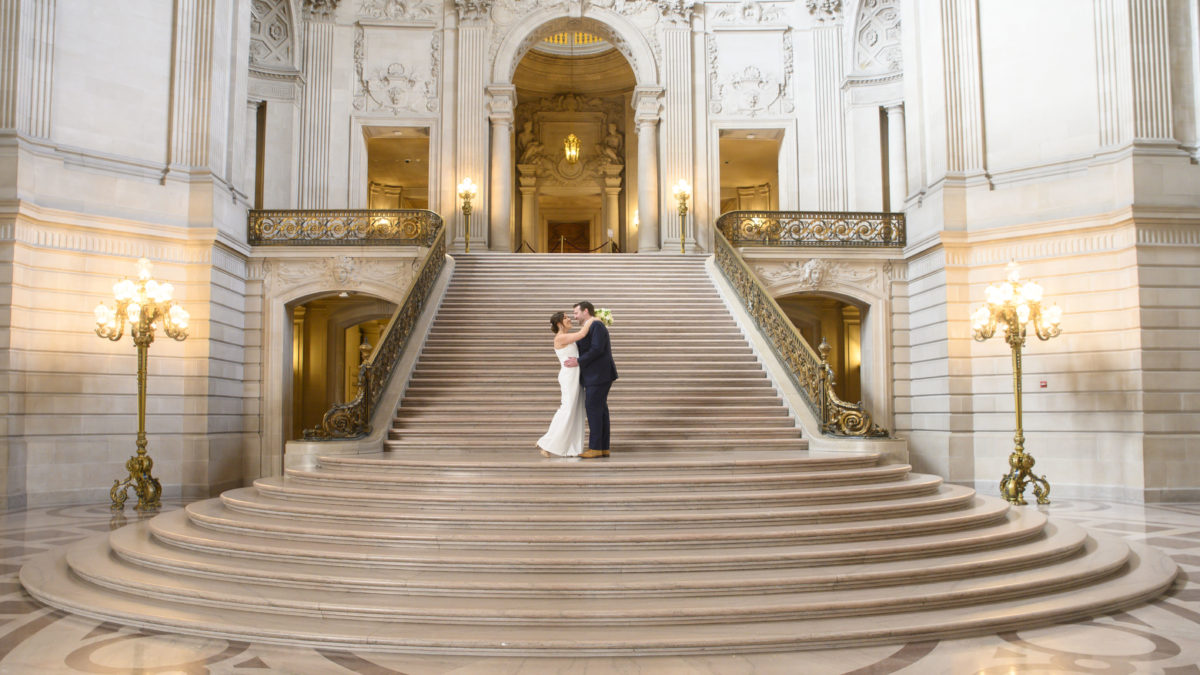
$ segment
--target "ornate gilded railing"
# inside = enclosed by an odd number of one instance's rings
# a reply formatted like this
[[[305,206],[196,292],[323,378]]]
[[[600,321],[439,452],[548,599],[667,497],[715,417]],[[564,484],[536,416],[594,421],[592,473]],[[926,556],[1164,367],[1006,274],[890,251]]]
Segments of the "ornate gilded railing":
[[[251,210],[248,215],[248,242],[252,245],[413,245],[429,246],[442,224],[442,217],[430,210],[407,209],[402,210]]]
[[[793,381],[804,397],[807,405],[820,422],[822,433],[839,436],[886,437],[888,432],[873,422],[861,403],[851,404],[841,400],[834,391],[835,382],[834,373],[827,360],[829,345],[822,339],[820,356],[814,351],[746,263],[720,231],[715,236],[715,262],[738,295],[741,302],[777,355],[788,368]]]
[[[445,264],[446,251],[445,232],[440,225],[433,235],[433,240],[414,282],[400,306],[393,315],[368,359],[360,366],[357,378],[358,394],[353,401],[337,405],[325,412],[320,427],[303,431],[305,440],[328,440],[363,437],[371,432],[370,419],[377,403],[388,383],[399,359],[413,334],[417,321],[427,305],[435,283]]]
[[[755,245],[797,247],[903,247],[906,242],[905,218],[903,213],[754,211],[733,211],[721,215],[717,221],[717,228],[732,245]]]

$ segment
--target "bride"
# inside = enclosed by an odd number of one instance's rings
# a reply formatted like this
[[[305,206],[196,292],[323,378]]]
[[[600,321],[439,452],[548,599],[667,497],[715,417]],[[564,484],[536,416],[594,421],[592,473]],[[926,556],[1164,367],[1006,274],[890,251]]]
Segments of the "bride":
[[[561,391],[561,403],[552,420],[548,432],[536,443],[542,455],[547,457],[560,456],[572,457],[580,455],[583,450],[584,423],[586,418],[578,367],[568,367],[561,365],[566,359],[579,356],[578,348],[575,343],[587,334],[595,318],[589,318],[576,333],[569,333],[573,323],[569,314],[560,311],[553,314],[550,320],[552,330],[555,334],[554,341],[555,353],[560,363],[558,378]]]

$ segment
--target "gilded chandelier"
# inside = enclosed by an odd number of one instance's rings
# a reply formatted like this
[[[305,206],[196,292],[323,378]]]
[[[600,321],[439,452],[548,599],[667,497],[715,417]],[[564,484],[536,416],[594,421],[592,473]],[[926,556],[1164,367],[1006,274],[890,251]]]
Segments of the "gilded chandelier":
[[[129,474],[125,481],[115,480],[110,492],[113,510],[122,509],[127,498],[127,491],[131,486],[138,497],[137,510],[150,510],[160,507],[161,487],[160,481],[152,476],[153,462],[146,452],[147,441],[145,427],[147,366],[149,345],[154,341],[156,329],[161,328],[167,336],[178,341],[186,340],[189,318],[188,312],[172,300],[174,289],[170,283],[160,283],[151,278],[151,262],[143,257],[138,262],[138,281],[125,278],[112,287],[116,305],[115,309],[101,302],[95,309],[96,327],[95,331],[100,337],[115,341],[120,340],[127,326],[138,351],[137,379],[138,385],[138,431],[136,443],[137,453],[125,463]]]
[[[972,315],[972,326],[975,340],[983,342],[993,336],[997,330],[1003,333],[1012,350],[1016,423],[1015,448],[1009,459],[1010,471],[1000,479],[1000,494],[1011,504],[1025,504],[1024,493],[1027,483],[1034,483],[1033,490],[1039,504],[1047,504],[1050,487],[1044,476],[1037,477],[1030,472],[1036,461],[1025,451],[1022,419],[1021,352],[1029,328],[1041,340],[1048,340],[1060,334],[1061,309],[1056,305],[1045,307],[1042,302],[1043,290],[1036,282],[1020,279],[1019,268],[1015,262],[1009,262],[1006,280],[989,286],[986,291],[986,304],[978,308]]]

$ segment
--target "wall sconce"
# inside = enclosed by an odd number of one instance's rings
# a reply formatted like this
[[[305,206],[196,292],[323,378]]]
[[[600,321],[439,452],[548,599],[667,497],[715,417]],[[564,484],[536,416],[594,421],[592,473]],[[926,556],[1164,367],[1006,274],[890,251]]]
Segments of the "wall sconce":
[[[464,216],[465,252],[469,254],[470,244],[470,217],[472,210],[471,203],[473,199],[477,194],[477,187],[469,177],[464,179],[458,186],[458,196],[462,201],[462,212]]]
[[[686,216],[688,212],[688,205],[687,203],[691,196],[691,187],[683,178],[673,188],[674,196],[678,202],[678,210],[680,217],[680,232],[681,254],[685,252]]]

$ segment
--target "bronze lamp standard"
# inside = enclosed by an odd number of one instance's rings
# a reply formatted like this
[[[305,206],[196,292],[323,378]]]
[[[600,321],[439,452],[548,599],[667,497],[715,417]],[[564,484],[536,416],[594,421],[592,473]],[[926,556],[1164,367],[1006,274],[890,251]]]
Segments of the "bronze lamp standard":
[[[685,253],[685,244],[686,216],[688,212],[688,205],[687,203],[691,196],[691,187],[684,179],[680,179],[673,189],[674,196],[678,202],[678,210],[680,217],[680,226],[681,254]]]
[[[123,509],[130,486],[138,497],[137,510],[142,511],[160,508],[161,482],[151,475],[153,462],[146,452],[147,441],[145,427],[147,367],[149,345],[154,341],[156,327],[161,327],[166,335],[178,341],[186,340],[189,317],[188,312],[172,301],[173,287],[170,283],[159,283],[151,278],[151,262],[143,257],[138,262],[138,278],[136,282],[127,278],[116,283],[113,288],[116,305],[115,310],[102,302],[95,307],[96,334],[115,342],[121,339],[127,323],[132,338],[137,348],[138,420],[137,453],[125,463],[130,475],[123,481],[115,480],[110,492],[113,510]]]
[[[1036,461],[1025,451],[1022,418],[1021,353],[1029,325],[1037,337],[1044,341],[1060,334],[1061,309],[1056,305],[1044,307],[1042,303],[1043,289],[1034,281],[1021,281],[1017,264],[1010,261],[1006,280],[989,286],[986,291],[986,304],[978,308],[972,315],[972,326],[975,340],[982,342],[993,336],[997,329],[1003,332],[1012,351],[1016,423],[1015,448],[1009,459],[1010,472],[1001,478],[1000,489],[1002,496],[1011,504],[1026,505],[1023,494],[1027,483],[1033,482],[1038,504],[1047,504],[1050,487],[1044,476],[1037,477],[1030,472]]]
[[[470,216],[472,212],[471,201],[477,194],[477,187],[468,176],[458,186],[458,195],[462,202],[462,210],[465,220],[464,230],[465,234],[465,252],[469,254],[470,244]]]

